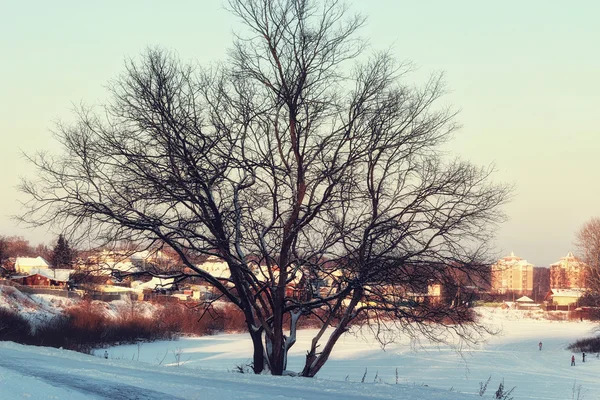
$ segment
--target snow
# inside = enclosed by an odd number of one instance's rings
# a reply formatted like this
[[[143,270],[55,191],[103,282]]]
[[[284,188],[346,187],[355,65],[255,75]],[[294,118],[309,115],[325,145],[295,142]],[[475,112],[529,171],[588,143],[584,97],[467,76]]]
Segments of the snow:
[[[553,299],[555,297],[569,297],[578,298],[582,296],[585,292],[585,289],[560,289],[552,288],[551,290]]]
[[[454,400],[480,398],[446,390],[440,390],[418,385],[394,385],[335,381],[305,378],[260,376],[219,371],[203,370],[147,364],[125,359],[105,359],[62,350],[20,345],[8,342],[0,343],[0,397],[8,399],[67,399],[71,400],[88,399],[143,399],[147,400],[198,399],[226,400],[233,399],[305,399],[350,400],[369,399]]]
[[[38,274],[54,280],[56,281],[65,282],[69,281],[71,274],[76,270],[68,269],[55,269],[39,267],[33,267],[28,270],[29,275],[33,275]]]
[[[10,286],[0,285],[0,309],[4,308],[18,313],[34,324],[42,323],[54,316],[60,314],[67,309],[82,303],[76,300],[48,294],[28,294],[20,292],[17,288]],[[127,298],[122,300],[117,300],[109,302],[97,301],[91,301],[92,307],[98,310],[102,310],[106,315],[112,318],[117,318],[121,315],[125,314],[129,314],[133,312],[144,317],[150,317],[158,312],[163,306],[148,302],[134,302]]]
[[[18,272],[21,267],[39,267],[46,268],[50,267],[48,263],[43,257],[39,256],[34,258],[32,257],[17,257],[15,263],[15,267]]]
[[[422,385],[447,391],[451,388],[464,395],[477,393],[480,382],[484,382],[491,376],[488,392],[490,398],[503,378],[508,389],[515,386],[514,399],[552,399],[563,400],[572,397],[573,385],[581,385],[586,394],[585,400],[600,399],[600,381],[596,378],[600,373],[600,359],[588,354],[585,365],[581,363],[581,355],[576,353],[577,367],[570,367],[571,353],[565,347],[579,338],[593,336],[596,325],[590,322],[553,321],[537,319],[543,312],[494,309],[481,309],[485,321],[492,327],[502,329],[502,333],[492,337],[485,343],[458,353],[448,346],[430,345],[424,342],[419,345],[409,341],[386,346],[384,352],[368,332],[343,336],[326,365],[317,376],[318,381],[342,382],[347,381],[359,383],[367,368],[366,382],[373,383],[376,374],[383,384],[395,386],[397,368],[400,383],[406,387],[418,387]],[[163,366],[176,366],[175,353],[180,353],[184,369],[209,369],[224,372],[249,363],[251,358],[249,338],[244,334],[183,338],[177,341],[146,343],[139,348],[135,345],[115,347],[108,350],[111,357],[126,359],[134,358],[149,364],[155,364],[164,357]],[[297,342],[289,352],[288,370],[301,370],[314,330],[299,330],[297,334]],[[538,350],[539,341],[543,341],[543,351]]]
[[[535,301],[527,296],[522,296],[515,301],[518,303],[524,302],[528,302],[531,303]]]
[[[122,399],[331,399],[373,399],[440,400],[481,399],[478,394],[479,384],[492,377],[484,398],[491,398],[503,378],[507,389],[517,386],[512,396],[517,400],[534,399],[563,400],[573,398],[573,387],[581,387],[583,400],[600,399],[600,359],[591,354],[581,364],[581,354],[575,354],[577,365],[570,367],[571,353],[564,348],[578,338],[593,336],[596,325],[590,322],[554,321],[539,319],[541,312],[493,309],[479,309],[485,322],[494,328],[502,328],[502,334],[491,336],[487,342],[458,353],[450,347],[405,341],[388,345],[383,351],[367,331],[343,336],[327,364],[315,378],[257,376],[232,372],[237,365],[247,364],[251,358],[248,334],[219,335],[108,348],[109,360],[103,359],[104,349],[99,349],[95,357],[68,351],[41,347],[23,346],[8,342],[0,343],[0,399],[94,399],[99,398]],[[300,370],[314,330],[298,330],[296,343],[289,353],[288,370]],[[543,341],[543,350],[538,349],[539,341]],[[360,382],[367,369],[365,383]],[[399,384],[395,384],[397,370]]]
[[[158,289],[171,289],[174,284],[175,278],[165,278],[153,277],[150,281],[143,283],[136,281],[137,283],[133,288],[138,291],[141,291],[145,289],[149,289],[153,290]]]
[[[0,285],[0,308],[7,309],[18,313],[35,325],[44,323],[53,316],[61,313],[63,309],[71,306],[74,304],[73,300],[52,295],[34,294],[24,294],[14,287],[10,286]]]

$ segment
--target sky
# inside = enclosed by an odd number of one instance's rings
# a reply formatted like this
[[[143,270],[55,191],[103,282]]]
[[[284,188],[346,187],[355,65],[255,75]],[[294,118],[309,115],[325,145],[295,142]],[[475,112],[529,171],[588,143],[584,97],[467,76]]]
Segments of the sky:
[[[574,249],[574,234],[589,218],[600,215],[600,156],[600,76],[599,27],[600,3],[594,0],[581,0],[575,3],[543,0],[484,2],[477,0],[442,1],[354,0],[349,7],[369,17],[360,35],[368,39],[372,50],[390,49],[399,60],[411,60],[418,68],[407,83],[422,84],[431,73],[443,72],[450,92],[442,101],[461,110],[456,120],[462,126],[448,148],[457,156],[482,166],[495,165],[494,181],[515,185],[514,198],[504,209],[510,219],[499,227],[494,247],[498,257],[512,252],[536,265],[547,266]],[[51,131],[57,122],[72,119],[74,104],[101,104],[107,97],[106,84],[123,72],[124,59],[138,56],[145,48],[157,46],[176,51],[181,58],[206,65],[224,60],[234,32],[241,30],[236,20],[225,11],[223,0],[165,2],[140,0],[91,2],[68,0],[0,1],[0,140],[0,235],[22,235],[34,243],[51,243],[57,235],[44,228],[28,229],[16,223],[10,216],[23,212],[19,202],[25,199],[16,189],[21,177],[32,177],[36,173],[23,155],[40,151],[59,152]]]

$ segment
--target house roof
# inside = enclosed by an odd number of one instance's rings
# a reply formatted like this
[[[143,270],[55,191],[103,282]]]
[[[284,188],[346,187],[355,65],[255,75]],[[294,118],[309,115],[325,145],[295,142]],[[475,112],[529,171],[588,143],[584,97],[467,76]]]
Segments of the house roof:
[[[100,268],[108,270],[117,270],[123,272],[137,272],[141,270],[132,263],[133,262],[127,261],[122,261],[114,262],[110,261],[108,262],[104,262],[100,263]]]
[[[67,282],[71,278],[71,274],[75,271],[71,269],[62,269],[40,268],[31,268],[29,271],[29,275],[22,275],[12,277],[14,278],[23,278],[29,276],[36,275],[40,275],[54,281],[61,282]]]
[[[18,276],[21,278],[26,276],[39,275],[56,281],[65,282],[69,281],[71,273],[75,270],[65,269],[54,269],[39,267],[34,267],[29,270],[29,275]]]
[[[521,297],[515,301],[519,303],[524,302],[531,302],[532,304],[533,300],[527,296],[523,296]]]
[[[75,270],[67,269],[53,269],[35,268],[37,269],[32,269],[32,271],[37,270],[34,272],[47,277],[54,280],[59,281],[65,282],[69,280],[71,274]]]
[[[150,281],[141,283],[135,287],[136,290],[151,289],[153,290],[158,289],[170,289],[173,287],[175,278],[163,278],[153,277]]]
[[[551,293],[553,297],[573,297],[578,298],[582,296],[585,291],[584,289],[563,289],[552,288]]]
[[[107,293],[119,293],[132,292],[131,288],[124,287],[111,285],[96,285],[96,288],[102,292]]]
[[[39,256],[34,258],[32,257],[17,257],[15,262],[15,266],[16,268],[23,267],[49,267],[48,263],[43,257]]]

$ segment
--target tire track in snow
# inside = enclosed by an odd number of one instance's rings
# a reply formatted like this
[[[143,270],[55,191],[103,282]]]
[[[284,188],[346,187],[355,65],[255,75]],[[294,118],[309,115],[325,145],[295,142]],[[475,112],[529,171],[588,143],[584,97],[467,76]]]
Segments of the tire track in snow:
[[[114,400],[182,400],[182,397],[177,397],[161,392],[147,389],[114,381],[110,381],[96,378],[84,379],[80,376],[75,376],[66,372],[61,372],[47,369],[38,365],[29,365],[23,362],[27,359],[15,359],[8,357],[2,357],[0,360],[0,367],[17,372],[23,375],[34,377],[42,380],[53,386],[69,388],[84,394]],[[118,379],[117,375],[114,379]]]

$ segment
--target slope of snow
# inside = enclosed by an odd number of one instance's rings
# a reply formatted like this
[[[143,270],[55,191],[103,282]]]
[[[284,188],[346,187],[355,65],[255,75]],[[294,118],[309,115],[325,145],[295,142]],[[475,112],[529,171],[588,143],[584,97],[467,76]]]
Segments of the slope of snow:
[[[11,286],[0,285],[0,309],[4,308],[20,314],[35,325],[45,322],[53,316],[62,313],[65,309],[82,304],[83,301],[76,299],[71,299],[53,295],[45,294],[31,294],[23,293],[16,288]],[[146,317],[150,317],[163,306],[148,302],[133,302],[128,297],[123,300],[117,300],[109,302],[97,301],[92,301],[92,305],[96,310],[100,310],[109,317],[116,318],[121,315],[133,313]]]
[[[46,295],[26,294],[11,286],[0,285],[0,308],[7,309],[20,314],[31,322],[34,326],[43,323],[55,315],[61,313],[63,309],[73,305],[73,300],[50,295]]]

